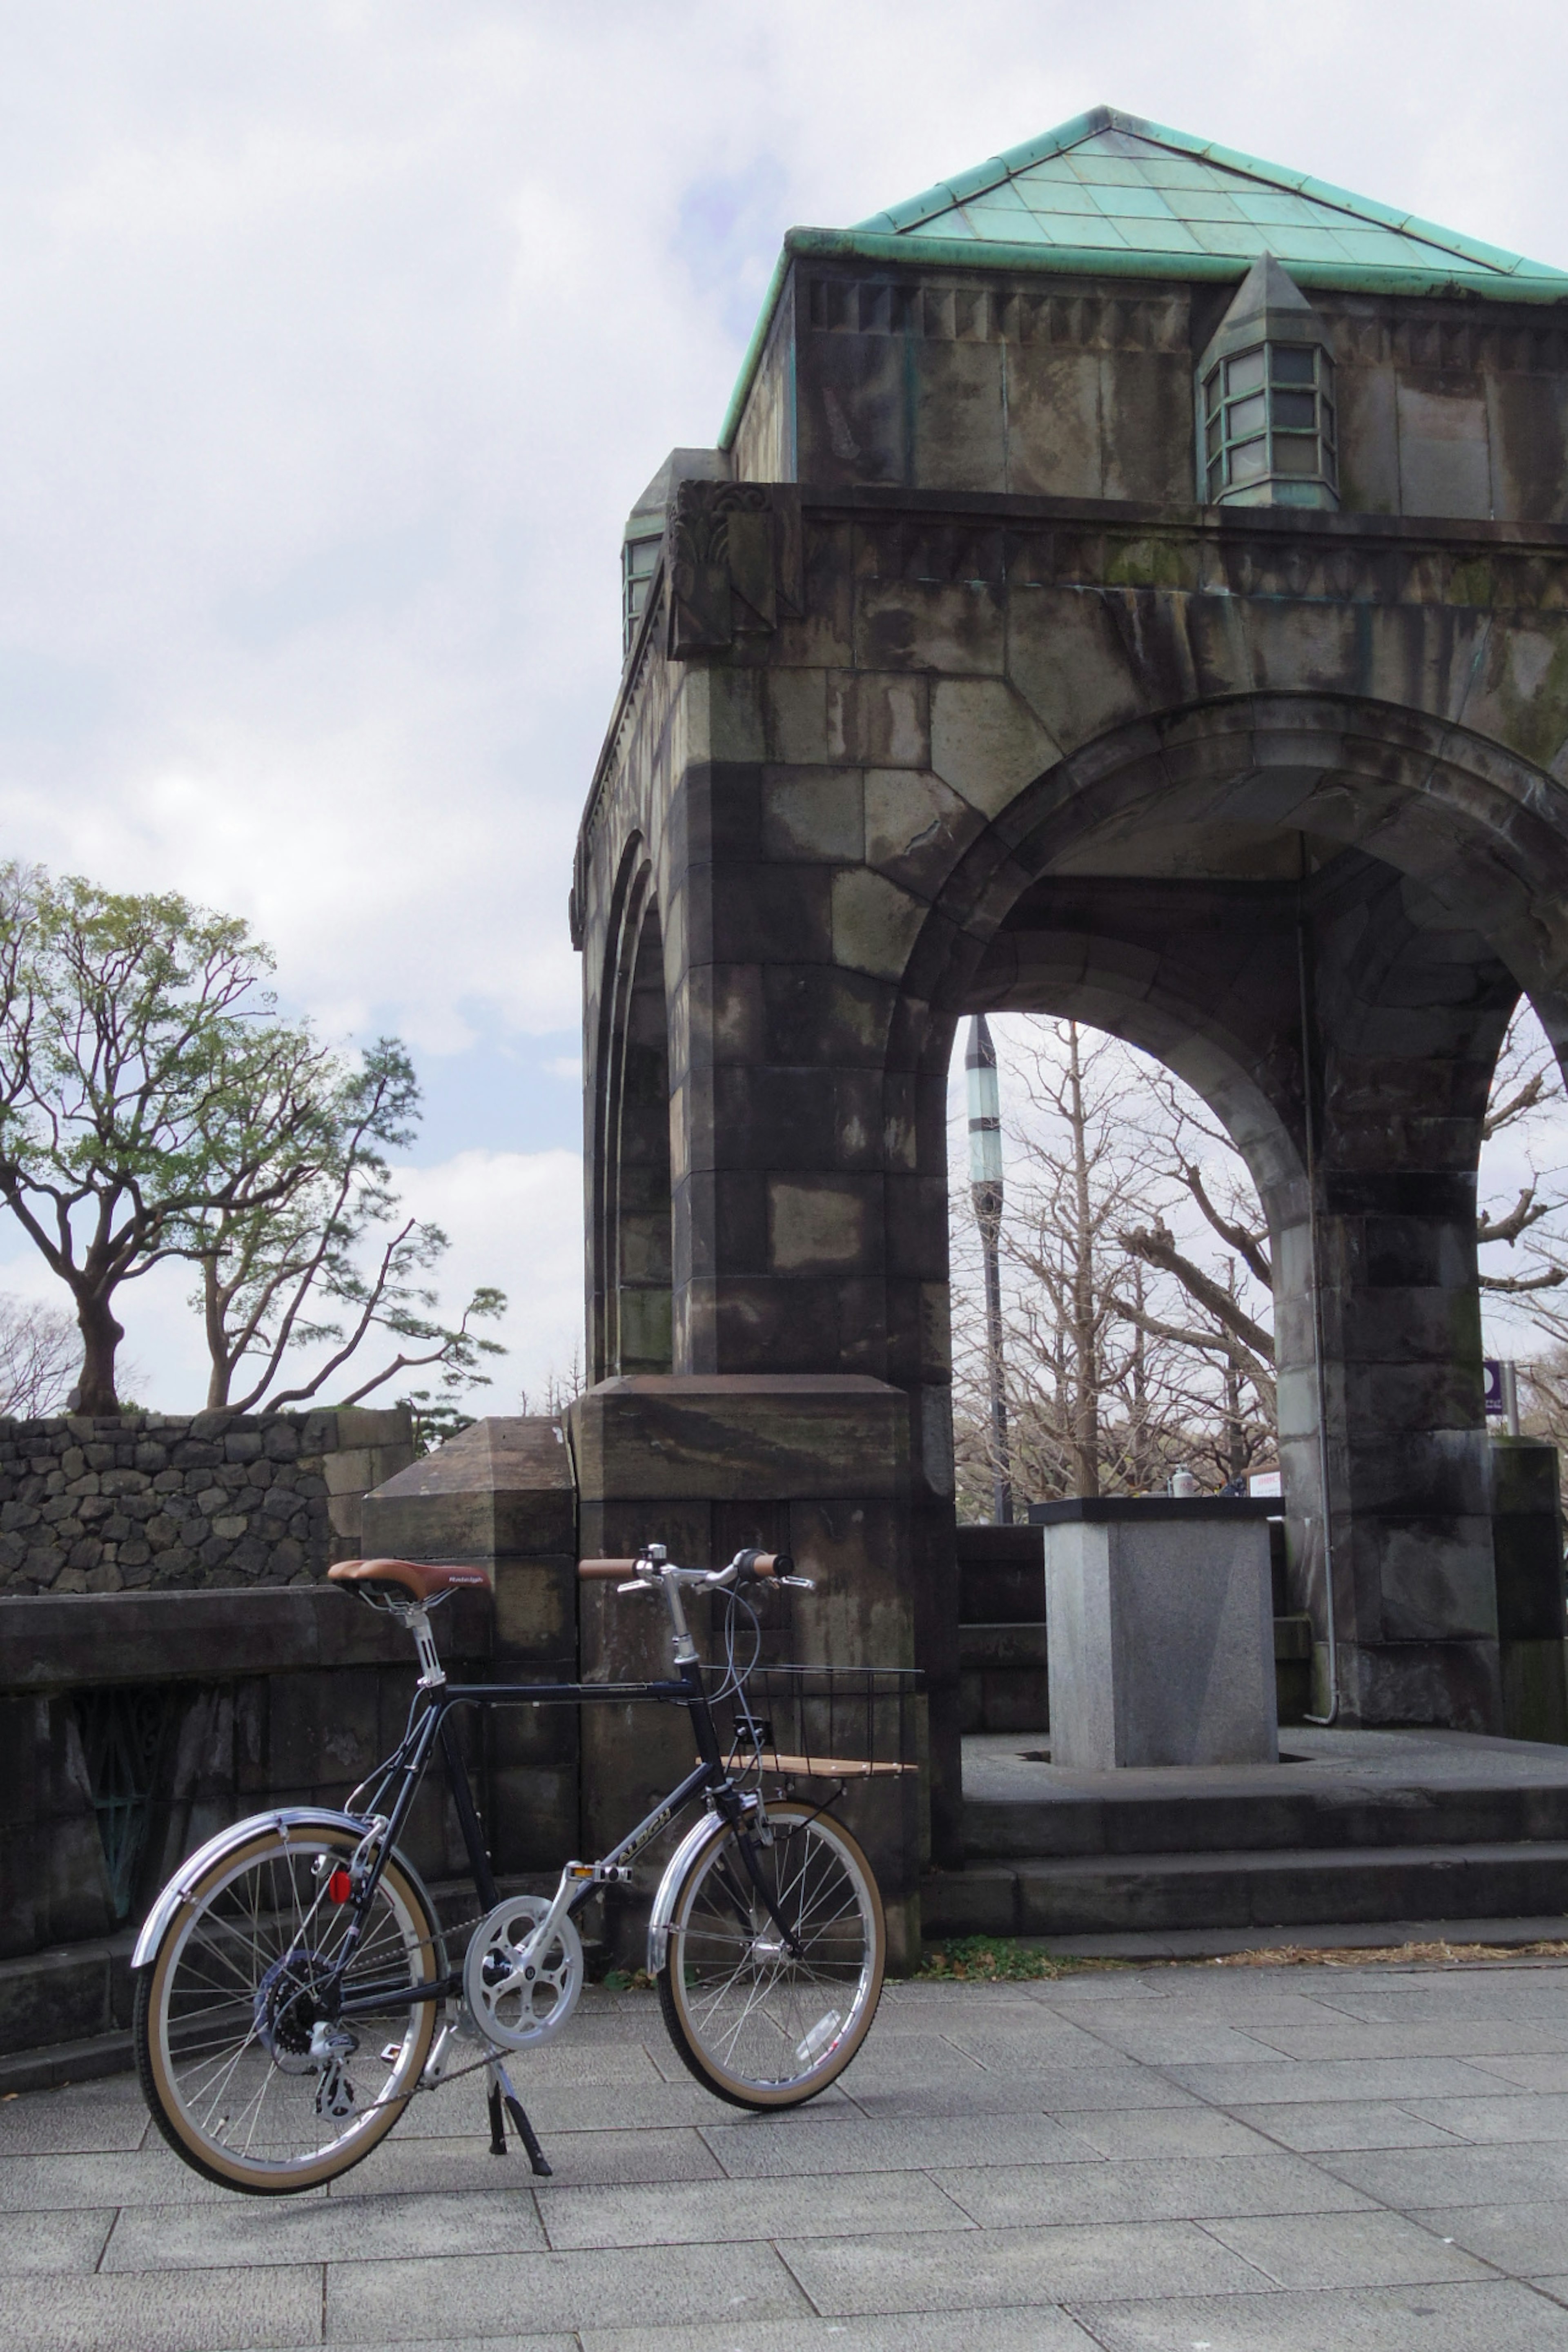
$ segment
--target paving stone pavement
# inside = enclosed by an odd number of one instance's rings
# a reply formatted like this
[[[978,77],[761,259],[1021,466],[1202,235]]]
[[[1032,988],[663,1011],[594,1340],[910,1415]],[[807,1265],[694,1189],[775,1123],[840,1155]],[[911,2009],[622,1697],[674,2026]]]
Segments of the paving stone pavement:
[[[793,2116],[752,2117],[717,2104],[679,2065],[649,1995],[591,1992],[568,2035],[517,2069],[556,2175],[536,2185],[520,2156],[490,2158],[477,2076],[421,2100],[382,2149],[329,2190],[282,2202],[240,2198],[205,2184],[167,2152],[124,2076],[0,2101],[0,2347],[26,2352],[295,2352],[323,2344],[414,2352],[1568,2352],[1568,1966],[1523,1962],[1456,1968],[1146,1968],[1024,1985],[891,1985],[871,2040],[839,2087]]]

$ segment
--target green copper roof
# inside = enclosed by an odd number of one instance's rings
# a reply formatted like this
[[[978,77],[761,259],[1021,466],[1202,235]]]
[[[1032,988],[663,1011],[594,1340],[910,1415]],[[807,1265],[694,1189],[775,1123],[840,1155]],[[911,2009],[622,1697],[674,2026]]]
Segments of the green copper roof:
[[[852,235],[894,236],[902,240],[1069,249],[1075,257],[1096,254],[1159,258],[1165,275],[1183,260],[1217,258],[1247,263],[1268,252],[1294,271],[1304,263],[1330,275],[1369,268],[1496,292],[1517,277],[1555,278],[1568,295],[1568,273],[1552,270],[1323,183],[1104,107],[860,223]]]
[[[1468,294],[1531,303],[1568,301],[1568,272],[1538,264],[1291,171],[1108,108],[1100,108],[848,229],[791,228],[719,436],[721,448],[732,443],[792,261],[805,257],[962,268],[985,265],[1006,269],[1238,283],[1254,260],[1272,254],[1302,288],[1403,295]]]

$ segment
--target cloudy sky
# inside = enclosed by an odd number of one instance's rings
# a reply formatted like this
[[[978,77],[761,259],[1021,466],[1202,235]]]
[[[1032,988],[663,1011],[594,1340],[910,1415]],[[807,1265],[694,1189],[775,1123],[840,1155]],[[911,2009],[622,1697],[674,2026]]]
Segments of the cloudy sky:
[[[344,1041],[396,1031],[417,1054],[429,1108],[407,1192],[453,1231],[452,1287],[493,1279],[516,1301],[496,1404],[570,1359],[580,1328],[578,983],[563,916],[574,830],[617,673],[617,548],[622,518],[670,446],[712,441],[784,228],[847,223],[1102,100],[1279,160],[1551,262],[1568,265],[1568,150],[1560,130],[1568,22],[1561,5],[1246,0],[57,0],[48,7],[0,6],[0,809],[6,851],[125,888],[174,887],[247,917],[277,950],[283,995]],[[200,1342],[174,1281],[121,1307],[153,1400],[173,1409],[198,1401]],[[45,1296],[49,1278],[0,1237],[0,1285]]]

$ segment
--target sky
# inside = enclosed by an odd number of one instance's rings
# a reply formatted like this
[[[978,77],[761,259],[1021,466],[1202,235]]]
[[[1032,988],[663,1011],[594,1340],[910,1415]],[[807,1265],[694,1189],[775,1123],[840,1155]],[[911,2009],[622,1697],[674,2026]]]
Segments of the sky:
[[[1251,151],[1552,263],[1568,266],[1568,147],[1560,135],[1568,16],[1560,5],[1321,0],[1309,11],[1236,0],[970,0],[962,12],[924,0],[56,0],[47,10],[0,5],[0,824],[6,852],[122,889],[174,888],[246,918],[276,950],[282,998],[344,1045],[396,1033],[416,1055],[428,1110],[404,1187],[411,1205],[450,1231],[449,1299],[487,1280],[513,1298],[491,1403],[502,1411],[581,1349],[579,971],[565,931],[572,841],[618,674],[618,544],[623,518],[671,446],[712,442],[784,228],[848,224],[1101,101]],[[164,1410],[201,1401],[201,1340],[176,1273],[121,1295],[128,1350]],[[47,1271],[0,1232],[0,1287],[50,1297]]]

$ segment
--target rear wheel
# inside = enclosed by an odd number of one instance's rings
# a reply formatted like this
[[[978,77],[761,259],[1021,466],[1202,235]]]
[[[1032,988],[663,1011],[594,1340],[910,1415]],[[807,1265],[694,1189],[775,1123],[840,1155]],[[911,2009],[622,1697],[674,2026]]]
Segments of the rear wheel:
[[[762,1899],[741,1843],[756,1832],[720,1822],[693,1857],[672,1904],[666,1961],[658,1980],[664,2018],[675,2047],[695,2076],[720,2097],[739,2105],[765,2110],[798,2105],[820,2093],[845,2070],[865,2040],[879,1998],[885,1966],[885,1928],[880,1898],[869,1865],[854,1839],[837,1822],[800,1803],[782,1803],[768,1808],[772,1843],[752,1845],[758,1878],[773,1908]]]
[[[263,2194],[304,2190],[339,2175],[368,2155],[393,2126],[419,2081],[435,2032],[437,2001],[410,1995],[437,1977],[437,1930],[417,1885],[388,1858],[340,1993],[357,2013],[334,2021],[326,1994],[360,1907],[348,1896],[347,1864],[358,1841],[353,1828],[315,1825],[282,1831],[269,1821],[216,1860],[178,1908],[137,1982],[133,2033],[141,2084],[163,2137],[195,2170],[230,2188]]]

